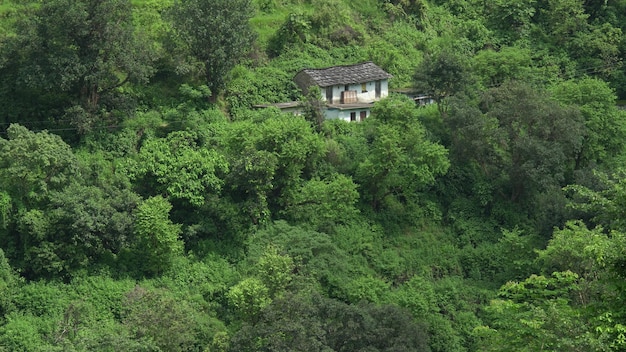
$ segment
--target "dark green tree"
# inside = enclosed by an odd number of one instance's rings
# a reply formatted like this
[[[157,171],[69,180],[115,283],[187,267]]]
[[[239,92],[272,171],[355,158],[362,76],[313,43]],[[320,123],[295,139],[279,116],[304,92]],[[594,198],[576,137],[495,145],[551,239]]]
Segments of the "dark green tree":
[[[423,327],[415,323],[407,312],[395,306],[389,305],[378,306],[366,303],[351,305],[315,294],[310,296],[300,295],[290,295],[276,300],[264,309],[255,322],[246,324],[236,333],[231,342],[230,351],[291,351],[296,350],[319,351],[340,351],[344,352],[369,351],[376,352],[381,351],[430,351],[428,344],[428,337]]]
[[[111,98],[116,89],[129,82],[145,82],[153,73],[152,63],[155,58],[147,42],[139,39],[133,26],[131,3],[127,0],[86,0],[82,1],[54,0],[43,3],[35,11],[17,24],[16,36],[9,37],[2,47],[0,63],[0,90],[4,93],[0,101],[5,117],[12,120],[31,118],[45,119],[51,116],[41,116],[41,112],[51,112],[56,119],[65,113],[79,129],[88,129],[94,123],[95,113],[116,107]]]
[[[138,207],[135,212],[135,233],[137,237],[136,253],[140,259],[141,268],[145,274],[152,275],[161,273],[170,268],[175,256],[183,254],[183,243],[179,238],[181,231],[181,226],[172,222],[169,217],[169,213],[172,207],[170,203],[164,198],[160,196],[156,196],[143,201]]]
[[[0,191],[4,191],[13,202],[15,211],[40,204],[52,190],[59,190],[66,186],[78,170],[77,160],[71,148],[59,136],[46,132],[35,133],[20,125],[12,124],[7,131],[8,139],[0,139]]]
[[[584,132],[582,117],[576,109],[559,105],[535,88],[520,82],[508,82],[499,87],[491,89],[483,95],[480,110],[467,104],[456,105],[447,122],[451,133],[453,157],[459,164],[470,165],[474,163],[490,183],[496,184],[499,193],[508,195],[510,201],[517,202],[536,193],[562,187],[575,166],[575,157],[581,148]]]
[[[615,103],[616,97],[614,92],[607,83],[599,79],[589,78],[578,80],[573,80],[562,82],[554,86],[550,90],[554,97],[561,103],[578,107],[584,119],[585,131],[582,147],[576,157],[576,168],[583,168],[590,165],[609,163],[624,152],[626,136],[626,111],[618,109]]]
[[[417,68],[414,75],[414,87],[424,93],[428,94],[437,102],[439,111],[442,117],[446,117],[448,109],[445,99],[446,98],[464,90],[470,81],[470,74],[462,56],[450,49],[444,49],[437,53],[427,54]]]
[[[361,185],[362,189],[361,195],[364,200],[368,200],[373,208],[379,210],[384,203],[385,199],[393,197],[398,200],[410,198],[415,198],[417,192],[434,183],[436,177],[445,174],[449,166],[448,151],[441,145],[429,140],[426,130],[420,122],[417,113],[417,109],[411,100],[404,98],[390,98],[378,102],[372,111],[372,117],[363,123],[369,152],[356,168],[355,181]]]
[[[175,2],[171,14],[174,28],[180,42],[184,45],[193,58],[201,63],[206,81],[214,99],[220,94],[225,85],[226,76],[231,69],[248,53],[255,38],[255,35],[249,23],[250,18],[254,15],[254,9],[250,0],[183,0]]]

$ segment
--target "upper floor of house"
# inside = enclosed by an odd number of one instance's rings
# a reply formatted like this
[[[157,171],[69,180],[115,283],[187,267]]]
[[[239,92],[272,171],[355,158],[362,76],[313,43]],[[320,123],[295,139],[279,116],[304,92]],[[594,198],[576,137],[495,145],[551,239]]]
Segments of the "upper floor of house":
[[[371,62],[358,63],[360,64],[337,66],[319,69],[304,69],[297,73],[294,79],[295,82],[305,95],[308,94],[310,87],[315,86],[319,87],[321,91],[321,99],[331,106],[339,104],[356,104],[360,103],[367,104],[388,96],[388,81],[392,76],[378,66]]]

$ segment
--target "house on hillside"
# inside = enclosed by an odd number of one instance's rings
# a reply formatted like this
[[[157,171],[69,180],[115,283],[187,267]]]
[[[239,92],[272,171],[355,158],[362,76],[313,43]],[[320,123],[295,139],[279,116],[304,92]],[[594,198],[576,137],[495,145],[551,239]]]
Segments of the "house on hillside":
[[[388,96],[389,86],[388,81],[392,76],[374,63],[370,62],[359,63],[359,64],[331,67],[319,69],[304,69],[297,73],[293,80],[302,91],[304,95],[308,94],[311,87],[316,86],[321,90],[321,99],[325,104],[323,112],[326,119],[341,119],[347,121],[361,121],[369,116],[374,102]],[[275,106],[284,111],[300,114],[302,110],[299,102],[282,103],[263,105],[257,105],[257,107]]]
[[[304,95],[308,94],[310,87],[315,86],[320,88],[322,94],[321,98],[326,104],[325,115],[326,119],[342,119],[348,121],[360,121],[369,116],[374,102],[388,96],[388,81],[392,76],[370,61],[358,64],[317,69],[305,69],[298,72],[294,78],[295,83],[302,91]]]

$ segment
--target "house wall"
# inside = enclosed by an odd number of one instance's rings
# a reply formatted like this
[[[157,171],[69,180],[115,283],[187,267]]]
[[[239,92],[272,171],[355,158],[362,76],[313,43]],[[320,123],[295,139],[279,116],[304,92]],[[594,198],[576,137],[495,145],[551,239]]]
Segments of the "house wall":
[[[336,85],[332,86],[332,103],[336,104],[340,103],[341,95],[342,91],[348,90],[352,90],[357,92],[357,101],[360,103],[369,103],[377,100],[375,93],[375,81],[365,83],[365,93],[361,84],[349,84],[346,89],[346,85]],[[381,84],[381,94],[378,99],[388,96],[388,79],[380,80]],[[322,100],[328,102],[327,97],[326,91],[327,87],[321,89]]]
[[[324,112],[325,119],[338,119],[343,120],[347,122],[351,122],[351,113],[354,112],[355,114],[356,121],[360,121],[361,112],[365,110],[366,118],[369,117],[371,112],[369,108],[354,109],[348,110],[343,110],[331,108],[326,108]]]

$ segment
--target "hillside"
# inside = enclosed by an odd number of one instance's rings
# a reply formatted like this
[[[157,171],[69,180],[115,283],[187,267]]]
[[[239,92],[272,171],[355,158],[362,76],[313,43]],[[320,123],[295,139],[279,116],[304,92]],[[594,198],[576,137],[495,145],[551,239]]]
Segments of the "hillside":
[[[626,100],[626,1],[566,0],[482,1],[388,0],[199,0],[177,1],[75,0],[19,1],[0,1],[0,351],[621,351],[626,349],[626,276],[625,177],[626,110],[617,109],[617,102]],[[358,123],[320,119],[320,91],[304,96],[292,79],[300,70],[371,61],[391,74],[390,89],[418,91],[433,98],[436,104],[421,106],[402,94],[391,94],[374,105],[368,118]],[[302,117],[254,105],[300,100],[305,108]]]

